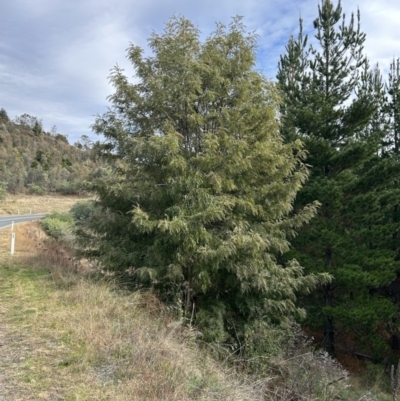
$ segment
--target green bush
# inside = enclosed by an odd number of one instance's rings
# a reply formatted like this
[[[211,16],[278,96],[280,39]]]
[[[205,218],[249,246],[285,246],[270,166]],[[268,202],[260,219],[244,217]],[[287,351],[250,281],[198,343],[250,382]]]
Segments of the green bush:
[[[39,186],[34,184],[30,184],[29,186],[28,184],[28,193],[32,195],[44,195],[45,192],[43,188]]]
[[[76,224],[81,224],[88,220],[92,215],[95,209],[95,205],[94,205],[93,201],[81,201],[74,204],[70,210],[70,212]]]
[[[277,325],[260,321],[247,325],[245,332],[246,341],[244,345],[243,358],[248,372],[257,376],[267,377],[276,397],[274,400],[309,400],[330,401],[335,399],[350,400],[350,398],[343,396],[348,386],[348,372],[325,351],[317,350],[301,330],[299,325],[293,322],[287,321]]]
[[[75,195],[79,194],[80,190],[80,187],[78,183],[72,182],[67,182],[57,186],[56,191],[62,194],[63,195]]]
[[[251,360],[253,361],[250,367],[253,371],[265,370],[268,366],[269,361],[273,358],[282,356],[287,353],[287,350],[292,344],[297,343],[301,333],[297,324],[289,321],[285,321],[278,325],[274,325],[265,321],[258,320],[252,322],[245,327],[245,342],[244,355],[247,360]]]
[[[73,223],[73,216],[69,213],[64,213],[54,212],[41,221],[42,226],[46,233],[52,237],[58,239],[60,239],[68,234],[70,230]]]
[[[55,139],[66,143],[68,144],[69,143],[67,137],[64,135],[58,133],[58,134],[55,135]]]
[[[6,190],[6,183],[0,182],[0,200],[6,199],[5,198],[7,193]]]
[[[216,303],[213,305],[209,305],[209,307],[201,309],[197,314],[196,319],[196,324],[200,327],[203,337],[204,341],[209,342],[215,342],[219,343],[227,340],[227,334],[224,328],[224,318],[225,308],[222,303]]]

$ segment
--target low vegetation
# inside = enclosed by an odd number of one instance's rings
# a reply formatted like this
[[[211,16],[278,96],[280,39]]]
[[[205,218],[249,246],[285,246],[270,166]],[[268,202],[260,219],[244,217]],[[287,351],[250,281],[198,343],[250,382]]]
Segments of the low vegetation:
[[[63,281],[52,282],[48,280],[49,271],[4,265],[0,268],[2,279],[1,289],[2,321],[6,323],[2,329],[3,347],[2,352],[7,352],[7,358],[1,360],[2,368],[6,375],[0,378],[0,395],[9,400],[19,399],[30,400],[62,398],[68,400],[204,400],[223,399],[227,400],[258,399],[259,390],[241,382],[228,370],[219,369],[214,361],[196,350],[193,333],[181,330],[181,326],[169,318],[167,313],[152,294],[114,292],[112,286],[98,283],[94,285],[85,281],[69,282],[67,287]]]
[[[53,212],[46,217],[41,223],[42,226],[46,233],[52,237],[58,240],[65,239],[68,235],[73,222],[73,216],[69,213]]]
[[[50,400],[58,398],[68,400],[180,400],[253,400],[276,401],[302,400],[317,401],[323,400],[387,401],[391,398],[381,390],[389,381],[372,370],[358,381],[371,391],[360,391],[360,383],[348,377],[347,372],[324,352],[315,350],[296,325],[290,323],[288,327],[263,327],[263,341],[248,342],[248,348],[263,345],[264,359],[256,356],[251,360],[246,360],[217,343],[205,343],[200,332],[177,317],[176,311],[161,303],[152,292],[128,291],[111,276],[94,274],[97,270],[89,262],[76,259],[66,245],[57,243],[45,234],[38,222],[16,225],[17,253],[12,257],[5,252],[0,252],[0,311],[2,323],[0,330],[0,396],[8,400]],[[1,249],[8,245],[9,231],[4,229],[0,234]],[[64,221],[65,215],[54,215],[49,219]]]

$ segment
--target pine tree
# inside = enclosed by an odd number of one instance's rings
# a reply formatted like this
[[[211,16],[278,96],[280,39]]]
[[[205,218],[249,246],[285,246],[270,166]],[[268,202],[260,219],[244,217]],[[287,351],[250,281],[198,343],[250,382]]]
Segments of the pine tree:
[[[9,119],[7,111],[3,108],[1,108],[0,111],[0,123],[6,123],[10,121],[10,119]]]
[[[328,0],[324,0],[319,7],[318,17],[314,22],[316,44],[307,47],[307,36],[303,36],[301,20],[298,39],[291,38],[279,63],[278,80],[284,95],[284,104],[281,109],[282,131],[288,141],[299,138],[304,142],[309,155],[307,161],[312,167],[310,179],[297,197],[295,208],[299,210],[311,201],[317,200],[322,204],[317,216],[301,233],[294,243],[294,254],[309,272],[328,272],[334,276],[335,280],[321,288],[320,304],[314,300],[308,304],[311,320],[318,321],[322,311],[324,323],[324,342],[331,353],[335,352],[336,335],[341,335],[341,343],[349,335],[356,336],[359,345],[375,351],[384,347],[382,338],[376,340],[380,322],[392,317],[396,311],[390,301],[379,296],[378,288],[391,282],[395,276],[393,264],[383,265],[371,255],[366,263],[364,246],[354,233],[372,223],[365,220],[352,231],[353,220],[357,218],[362,220],[367,208],[365,202],[374,197],[364,185],[366,177],[362,177],[363,167],[377,153],[382,139],[382,130],[371,129],[379,107],[382,90],[381,76],[378,70],[371,71],[367,59],[363,54],[365,35],[360,28],[360,12],[347,23],[339,1],[336,7]],[[359,191],[363,191],[362,203],[357,203]]]
[[[255,69],[256,37],[252,34],[246,35],[240,19],[234,19],[229,28],[219,23],[215,32],[202,44],[199,39],[199,31],[187,19],[175,18],[168,22],[162,35],[153,34],[148,42],[154,55],[144,59],[142,48],[132,45],[127,53],[136,73],[136,82],[132,84],[117,66],[110,77],[116,91],[110,98],[112,106],[109,112],[97,118],[93,130],[105,136],[106,142],[96,148],[109,161],[112,171],[103,175],[93,184],[99,198],[97,210],[88,225],[80,231],[80,237],[93,256],[97,256],[105,268],[131,275],[131,283],[137,286],[150,285],[157,289],[163,298],[180,304],[186,316],[194,316],[208,331],[208,339],[223,340],[229,327],[239,329],[239,323],[264,316],[277,320],[292,315],[304,315],[295,302],[297,293],[311,290],[320,281],[327,281],[328,275],[303,275],[301,266],[293,259],[284,266],[277,259],[289,249],[289,241],[315,213],[315,204],[306,205],[301,212],[289,218],[295,195],[307,178],[308,170],[302,162],[304,154],[300,140],[286,145],[280,136],[277,115],[279,97],[275,87]]]
[[[385,149],[388,154],[393,153],[399,155],[400,153],[400,58],[392,62],[390,66],[390,70],[386,87],[387,96],[385,100],[384,108],[384,112],[387,118],[388,128],[388,134],[385,139]]]

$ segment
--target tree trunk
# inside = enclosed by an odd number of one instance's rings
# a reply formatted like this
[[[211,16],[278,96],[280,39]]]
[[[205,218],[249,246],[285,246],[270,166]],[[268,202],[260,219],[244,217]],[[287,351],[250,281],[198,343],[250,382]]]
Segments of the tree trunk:
[[[334,355],[335,349],[335,337],[333,317],[328,315],[325,322],[324,337],[324,341],[327,351],[332,355]],[[324,293],[326,306],[333,307],[334,303],[333,290],[332,285],[328,284],[324,286]],[[331,270],[332,264],[332,248],[327,248],[325,252],[326,260],[326,266],[328,271]]]

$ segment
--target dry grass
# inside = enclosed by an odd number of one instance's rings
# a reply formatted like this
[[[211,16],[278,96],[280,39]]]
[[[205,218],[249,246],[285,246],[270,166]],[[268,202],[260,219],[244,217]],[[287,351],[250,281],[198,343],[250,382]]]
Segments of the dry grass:
[[[42,196],[28,195],[21,194],[15,195],[8,194],[5,200],[0,201],[0,215],[11,215],[22,214],[37,213],[48,213],[53,211],[64,212],[69,211],[72,206],[78,201],[86,198],[75,196],[46,195]]]
[[[311,357],[310,352],[280,361],[273,366],[270,379],[258,379],[239,374],[212,359],[208,353],[198,347],[195,332],[182,326],[151,293],[128,293],[116,288],[112,283],[89,281],[84,275],[92,269],[88,263],[74,259],[67,248],[46,237],[37,221],[16,225],[16,255],[9,255],[10,227],[0,231],[0,401],[60,400],[173,401],[205,400],[248,401],[256,400],[275,401],[317,401],[333,399],[322,395],[310,395],[309,387],[324,374],[324,362]],[[360,385],[355,381],[338,399],[364,401],[387,401],[391,398],[386,394],[373,395],[362,390],[373,386]]]
[[[4,250],[0,255],[0,362],[0,400],[138,400],[142,401],[179,400],[261,400],[264,382],[246,384],[230,370],[221,366],[199,349],[195,341],[195,333],[173,320],[167,309],[150,293],[125,293],[115,289],[111,283],[92,283],[74,273],[86,267],[69,257],[67,251],[57,251],[53,244],[47,242],[37,222],[17,225],[16,255],[10,256]],[[10,230],[0,231],[0,247],[8,243]]]

